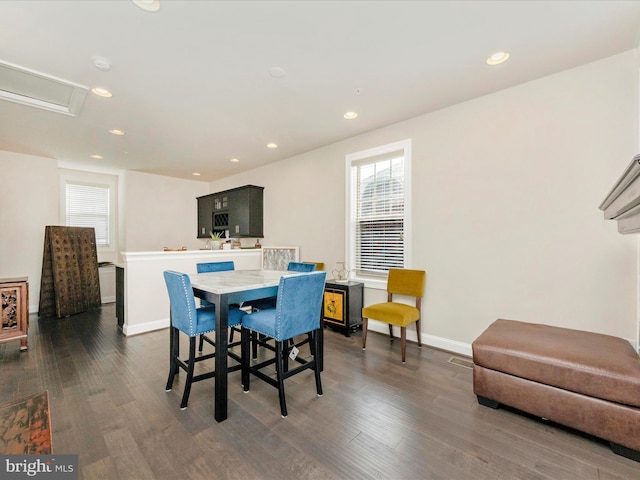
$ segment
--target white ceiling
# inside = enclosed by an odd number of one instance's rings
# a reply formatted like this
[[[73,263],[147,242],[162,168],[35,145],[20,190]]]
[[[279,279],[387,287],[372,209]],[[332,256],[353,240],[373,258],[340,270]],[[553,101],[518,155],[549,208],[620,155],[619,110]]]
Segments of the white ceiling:
[[[598,1],[246,1],[162,0],[159,12],[147,13],[127,0],[93,1],[0,1],[0,60],[90,87],[103,86],[114,92],[109,100],[89,93],[77,118],[0,100],[0,149],[58,159],[67,166],[104,166],[209,181],[299,154],[343,139],[483,95],[635,48],[640,40],[640,2]],[[485,59],[497,49],[511,52],[511,60],[497,67],[486,66]],[[95,55],[111,60],[113,69],[104,73],[93,65]],[[268,74],[271,67],[283,68],[285,75],[279,79]],[[348,110],[358,111],[358,119],[348,121],[341,116]],[[120,137],[107,133],[114,127],[127,133]],[[265,148],[270,141],[280,145],[275,151]],[[92,153],[104,156],[103,160],[90,159]]]

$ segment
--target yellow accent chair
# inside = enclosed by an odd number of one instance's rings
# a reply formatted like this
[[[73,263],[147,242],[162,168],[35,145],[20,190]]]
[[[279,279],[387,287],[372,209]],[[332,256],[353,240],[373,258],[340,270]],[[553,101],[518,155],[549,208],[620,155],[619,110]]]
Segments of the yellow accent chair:
[[[393,340],[393,325],[399,326],[401,331],[401,343],[402,363],[406,363],[406,327],[410,324],[416,322],[418,345],[422,347],[420,331],[421,301],[424,294],[424,288],[426,277],[426,272],[422,270],[396,269],[390,269],[387,284],[387,302],[375,304],[363,308],[362,312],[363,322],[362,328],[363,332],[363,351],[366,347],[366,340],[368,324],[368,318],[388,323],[391,340]],[[393,301],[393,295],[400,295],[415,297],[415,306]]]
[[[314,271],[323,271],[325,270],[325,266],[324,262],[302,262],[305,263],[312,263],[316,265],[316,270]]]

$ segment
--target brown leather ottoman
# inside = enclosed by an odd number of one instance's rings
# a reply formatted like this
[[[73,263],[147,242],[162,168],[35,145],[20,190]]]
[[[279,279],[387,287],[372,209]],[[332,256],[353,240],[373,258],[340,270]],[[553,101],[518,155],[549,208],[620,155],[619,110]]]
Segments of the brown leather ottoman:
[[[480,404],[494,408],[503,404],[607,440],[616,453],[640,462],[640,358],[629,342],[613,336],[530,323],[499,319],[489,326],[472,344],[474,367],[474,391]]]

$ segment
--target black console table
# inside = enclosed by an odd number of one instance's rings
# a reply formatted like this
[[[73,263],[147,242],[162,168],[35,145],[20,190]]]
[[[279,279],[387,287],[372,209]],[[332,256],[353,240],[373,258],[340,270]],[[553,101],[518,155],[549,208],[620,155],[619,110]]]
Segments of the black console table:
[[[344,331],[345,336],[349,337],[351,331],[362,325],[362,316],[364,285],[362,282],[350,281],[336,281],[331,279],[326,281],[325,288],[323,306],[323,320],[325,325],[338,328]]]

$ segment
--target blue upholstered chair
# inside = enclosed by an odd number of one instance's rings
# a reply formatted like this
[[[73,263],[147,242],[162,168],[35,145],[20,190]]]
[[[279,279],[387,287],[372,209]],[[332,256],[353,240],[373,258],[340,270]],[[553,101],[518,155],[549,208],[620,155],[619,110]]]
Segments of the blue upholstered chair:
[[[173,271],[165,271],[164,276],[170,300],[170,369],[166,387],[166,391],[171,391],[174,379],[180,368],[188,372],[180,408],[185,409],[187,405],[192,383],[214,377],[214,371],[194,375],[194,369],[195,363],[215,357],[215,353],[200,356],[196,357],[196,336],[215,331],[215,310],[211,307],[204,307],[196,308],[195,299],[190,279],[186,274]],[[180,331],[189,337],[189,355],[187,360],[180,359],[179,338]],[[236,326],[240,324],[245,312],[237,308],[230,308],[228,316],[228,326]],[[240,363],[240,357],[230,352],[231,357]],[[229,371],[239,370],[240,365],[229,367]]]
[[[222,261],[218,262],[213,262],[199,263],[196,265],[197,273],[202,273],[213,272],[234,270],[235,266],[233,261]]]
[[[243,306],[251,307],[251,311],[261,310],[269,308],[275,308],[276,304],[276,297],[268,297],[270,298],[259,299],[250,301],[243,304]],[[287,271],[306,272],[316,271],[316,264],[312,263],[290,262],[287,267]]]
[[[276,307],[276,297],[267,297],[269,298],[258,299],[243,303],[243,307],[250,307],[250,311],[258,311]],[[287,271],[304,272],[316,271],[316,263],[289,262],[287,266]],[[257,349],[258,345],[269,347],[264,337],[255,333],[252,339],[252,357],[253,359],[257,358]]]
[[[298,262],[289,262],[287,269],[288,271],[305,272],[310,272],[316,270],[316,263]]]
[[[197,273],[201,273],[225,271],[235,270],[235,266],[233,261],[222,261],[220,262],[209,262],[196,264]],[[201,334],[198,349],[202,353],[204,341],[213,344],[209,338]],[[241,332],[237,326],[229,329],[229,344],[233,342],[234,331]],[[200,303],[201,306],[214,306],[211,303],[201,298]]]
[[[278,389],[282,417],[287,416],[284,386],[284,380],[307,369],[313,369],[315,376],[317,395],[322,396],[320,372],[317,355],[320,351],[319,339],[321,326],[320,314],[326,276],[326,272],[308,272],[284,277],[280,280],[275,308],[271,308],[247,314],[243,319],[242,330],[242,381],[245,392],[249,391],[251,373]],[[275,357],[253,365],[248,355],[251,333],[257,333],[275,340]],[[291,369],[285,368],[285,360],[294,346],[290,342],[295,336],[307,334],[310,348],[310,359],[294,358],[300,365]],[[260,371],[265,367],[276,363],[276,379]]]

